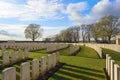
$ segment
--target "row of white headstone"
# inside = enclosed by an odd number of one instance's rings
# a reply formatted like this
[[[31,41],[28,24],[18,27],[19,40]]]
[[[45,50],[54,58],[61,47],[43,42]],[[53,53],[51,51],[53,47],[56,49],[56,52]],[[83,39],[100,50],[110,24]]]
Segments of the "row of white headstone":
[[[73,55],[77,53],[76,52],[80,50],[80,46],[72,46],[70,47],[70,51],[69,55]]]
[[[112,44],[95,44],[102,48],[110,49],[115,51],[120,52],[120,45]]]
[[[2,49],[5,48],[19,49],[29,49],[29,51],[41,49],[45,49],[48,51],[46,52],[51,52],[61,49],[68,47],[68,44],[66,44],[60,43],[62,44],[58,43],[13,43],[15,44],[7,43],[1,43],[0,46]],[[51,48],[51,46],[52,46],[52,47]]]
[[[66,44],[48,44],[46,47],[47,52],[52,52],[62,49],[66,48],[70,45]]]
[[[2,53],[3,65],[8,65],[12,63],[15,63],[22,60],[27,59],[28,59],[29,55],[29,52],[26,48],[23,55],[23,51],[21,50],[16,51],[14,50],[11,54],[11,55],[5,50],[2,50]],[[11,60],[10,58],[11,57]]]
[[[26,48],[30,50],[42,49],[46,48],[46,44],[45,46],[44,43],[13,43],[15,44],[7,43],[1,43],[0,46],[2,49],[5,48],[18,49],[26,49]]]
[[[114,60],[112,60],[111,56],[108,55],[110,54],[106,54],[106,70],[108,75],[110,79],[111,80],[120,80],[120,66],[117,64],[116,64]]]
[[[33,59],[32,62],[32,80],[35,80],[39,78],[39,76],[44,76],[45,73],[51,69],[52,69],[58,64],[59,60],[59,53],[58,52],[57,53],[49,54],[46,59],[46,57],[42,57],[40,61],[37,59]],[[20,67],[20,80],[30,80],[31,79],[30,76],[30,62],[25,62],[21,64]],[[2,71],[2,80],[17,80],[16,77],[16,68],[14,67],[9,67],[11,68],[7,68]]]

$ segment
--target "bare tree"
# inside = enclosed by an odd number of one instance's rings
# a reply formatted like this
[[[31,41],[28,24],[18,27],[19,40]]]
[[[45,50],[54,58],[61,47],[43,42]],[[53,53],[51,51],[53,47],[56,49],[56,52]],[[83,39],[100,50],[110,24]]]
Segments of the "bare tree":
[[[96,23],[92,24],[91,25],[91,34],[95,41],[96,42],[98,42],[98,39],[100,35],[99,34],[99,30],[97,26],[96,28]]]
[[[26,39],[30,38],[31,39],[33,40],[31,41],[36,41],[34,40],[42,36],[42,33],[43,29],[39,26],[41,25],[33,24],[29,24],[26,28],[24,32],[25,34]]]
[[[87,40],[90,44],[91,38],[91,26],[92,28],[91,24],[87,24],[89,25],[86,25],[86,34]]]
[[[76,26],[74,26],[74,31],[76,34],[75,33],[76,37],[76,42],[79,42],[80,40],[80,26],[78,25]]]
[[[82,41],[85,42],[86,30],[86,26],[87,25],[83,24],[81,25],[81,29]]]
[[[80,36],[80,26],[71,26],[73,27],[69,27],[67,30],[70,32],[71,36],[71,41],[74,42],[79,42]]]
[[[107,40],[108,43],[111,43],[111,38],[114,37],[116,36],[114,35],[118,35],[116,34],[120,33],[120,24],[119,17],[113,16],[114,15],[110,15],[108,16],[102,17],[98,23],[99,25],[99,27],[101,31],[100,32],[102,33],[102,37],[106,40]]]

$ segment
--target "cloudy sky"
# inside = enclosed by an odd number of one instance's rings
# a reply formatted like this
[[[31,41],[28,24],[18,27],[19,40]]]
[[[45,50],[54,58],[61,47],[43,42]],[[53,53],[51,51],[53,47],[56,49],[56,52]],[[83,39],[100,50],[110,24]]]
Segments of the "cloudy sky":
[[[44,30],[43,34],[43,38],[46,37],[51,36],[55,34],[59,33],[59,31],[64,29],[73,25],[84,24],[86,23],[87,24],[91,23],[96,22],[103,16],[112,14],[113,15],[120,16],[120,0],[0,0],[0,40],[26,40],[24,37],[24,30],[29,24],[33,23],[41,25],[41,26]]]

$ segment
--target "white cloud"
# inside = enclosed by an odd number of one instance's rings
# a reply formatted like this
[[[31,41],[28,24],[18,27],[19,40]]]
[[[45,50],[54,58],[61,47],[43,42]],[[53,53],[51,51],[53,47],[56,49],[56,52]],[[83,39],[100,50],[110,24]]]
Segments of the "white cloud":
[[[61,4],[58,0],[26,0],[28,1],[24,4],[18,4],[17,2],[5,1],[0,1],[0,9],[1,13],[0,14],[0,18],[14,18],[12,17],[17,18],[19,18],[21,20],[31,20],[46,19],[59,19],[63,18],[61,14],[57,13],[60,12],[62,12],[64,10],[63,6],[62,2]]]
[[[30,39],[25,39],[24,34],[24,32],[25,28],[29,25],[17,25],[3,24],[0,23],[0,39],[3,40],[28,40]],[[42,38],[43,38],[54,35],[60,32],[60,30],[62,30],[66,28],[67,27],[61,27],[63,26],[59,27],[59,30],[58,27],[52,26],[41,26],[43,29],[43,34]]]
[[[70,20],[76,23],[78,23],[80,20],[81,22],[82,16],[81,12],[85,11],[87,8],[87,3],[85,2],[80,2],[78,3],[72,3],[67,6],[67,14],[70,16],[68,16]]]
[[[76,3],[72,4],[72,6],[75,8],[69,8],[71,5],[70,3],[67,7],[67,11],[69,11],[68,15],[69,13],[69,19],[75,23],[76,24],[87,24],[96,22],[102,17],[107,15],[111,15],[120,16],[119,13],[120,15],[120,0],[116,0],[112,2],[109,1],[111,0],[100,0],[98,3],[93,6],[91,11],[87,14],[86,15],[82,15],[82,11],[83,13],[88,8],[90,7],[86,5],[89,5],[85,2]],[[81,5],[82,3],[84,5]],[[79,3],[80,5],[78,5]]]
[[[92,9],[92,13],[96,18],[97,16],[100,17],[107,15],[112,14],[112,10],[110,9],[113,9],[113,3],[112,3],[108,0],[102,0],[96,4]]]

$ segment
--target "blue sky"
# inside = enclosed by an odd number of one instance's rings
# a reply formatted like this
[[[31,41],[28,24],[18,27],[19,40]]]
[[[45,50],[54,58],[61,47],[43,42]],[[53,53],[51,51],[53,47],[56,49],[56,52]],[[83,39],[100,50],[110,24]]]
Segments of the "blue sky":
[[[41,25],[41,26],[44,30],[43,37],[41,38],[45,38],[45,37],[54,35],[60,32],[60,30],[62,30],[69,27],[74,25],[89,24],[96,22],[103,16],[108,15],[114,15],[119,16],[120,12],[120,0],[0,0],[0,12],[1,10],[0,17],[0,40],[26,40],[24,37],[24,30],[29,24],[33,23]],[[5,33],[6,31],[6,35]]]

